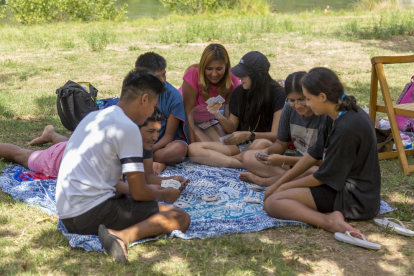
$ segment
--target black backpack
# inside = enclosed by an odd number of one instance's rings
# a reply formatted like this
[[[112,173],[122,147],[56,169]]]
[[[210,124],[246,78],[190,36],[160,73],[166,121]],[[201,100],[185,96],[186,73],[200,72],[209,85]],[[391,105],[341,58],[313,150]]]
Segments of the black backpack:
[[[99,109],[98,105],[95,102],[97,96],[98,90],[92,86],[92,84],[86,82],[84,83],[77,83],[72,81],[68,81],[64,86],[56,90],[57,98],[57,108],[58,114],[62,123],[68,130],[73,131],[84,117],[91,112]],[[86,90],[89,88],[89,91]]]

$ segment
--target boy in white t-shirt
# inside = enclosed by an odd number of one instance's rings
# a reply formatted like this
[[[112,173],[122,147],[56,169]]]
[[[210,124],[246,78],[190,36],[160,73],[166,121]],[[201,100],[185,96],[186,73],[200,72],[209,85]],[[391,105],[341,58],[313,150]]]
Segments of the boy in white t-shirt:
[[[67,143],[61,164],[57,181],[56,196],[58,215],[70,233],[99,235],[100,240],[107,253],[117,261],[122,263],[127,261],[127,251],[126,244],[146,237],[169,233],[175,230],[186,231],[190,223],[190,219],[187,213],[177,208],[157,203],[158,200],[173,203],[179,196],[180,190],[170,188],[160,189],[146,184],[144,172],[142,141],[138,125],[142,125],[153,112],[159,95],[164,91],[164,85],[157,77],[145,70],[133,70],[124,78],[120,100],[117,105],[106,109],[88,114],[77,127]],[[122,174],[126,174],[128,181],[130,196],[123,195],[115,196],[116,187]]]

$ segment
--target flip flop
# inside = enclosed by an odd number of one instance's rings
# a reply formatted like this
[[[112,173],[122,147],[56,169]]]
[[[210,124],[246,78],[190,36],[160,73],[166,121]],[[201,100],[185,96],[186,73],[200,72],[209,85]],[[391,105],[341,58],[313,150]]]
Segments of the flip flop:
[[[400,220],[392,218],[386,218],[382,219],[374,219],[374,223],[379,226],[384,228],[388,228],[395,231],[396,233],[407,236],[414,236],[414,231],[411,230],[406,228],[402,222]]]
[[[119,240],[125,245],[124,241],[120,238],[116,236],[111,234],[104,225],[100,224],[98,232],[99,240],[109,256],[113,257],[117,263],[123,263],[127,262],[127,253],[125,254],[123,249],[121,245],[118,241]],[[127,250],[126,245],[125,248]]]
[[[381,249],[381,245],[379,244],[367,241],[365,237],[362,233],[360,233],[352,231],[347,231],[344,233],[340,233],[338,232],[334,234],[336,240],[346,243],[370,249],[378,250]],[[359,235],[362,239],[355,237],[352,236],[351,233],[355,233]]]

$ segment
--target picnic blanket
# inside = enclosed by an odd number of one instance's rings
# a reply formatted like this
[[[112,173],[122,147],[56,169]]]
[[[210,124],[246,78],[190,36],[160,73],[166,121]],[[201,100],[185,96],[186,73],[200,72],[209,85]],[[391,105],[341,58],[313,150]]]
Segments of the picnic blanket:
[[[248,188],[248,183],[238,180],[238,173],[244,170],[212,167],[197,164],[190,162],[185,162],[177,165],[167,167],[162,176],[180,175],[189,178],[191,182],[183,192],[174,204],[189,205],[182,208],[189,213],[191,220],[190,226],[186,233],[177,230],[164,237],[171,238],[175,237],[186,239],[213,237],[226,234],[254,232],[273,227],[282,226],[307,225],[301,222],[275,219],[268,216],[262,209],[264,192],[258,192]],[[31,206],[36,206],[43,212],[51,216],[57,214],[55,196],[56,180],[37,180],[20,182],[12,177],[19,168],[24,172],[29,171],[18,165],[9,165],[4,169],[3,174],[0,178],[0,188],[6,193],[12,195],[15,200],[19,200]],[[88,251],[104,251],[97,236],[87,236],[68,233],[60,219],[56,228],[68,238],[71,247],[80,247]],[[381,201],[380,215],[395,210],[385,202]],[[212,202],[207,202],[202,199],[202,195],[218,195],[220,200]],[[242,202],[245,197],[260,199],[260,204]],[[160,237],[144,239],[131,244],[133,245],[160,238]]]

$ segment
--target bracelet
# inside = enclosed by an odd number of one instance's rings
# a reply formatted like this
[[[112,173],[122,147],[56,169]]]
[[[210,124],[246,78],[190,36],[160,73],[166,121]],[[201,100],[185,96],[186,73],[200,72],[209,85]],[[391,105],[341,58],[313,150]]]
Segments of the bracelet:
[[[283,163],[282,164],[282,168],[283,168],[285,163],[286,155],[284,155]]]

